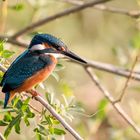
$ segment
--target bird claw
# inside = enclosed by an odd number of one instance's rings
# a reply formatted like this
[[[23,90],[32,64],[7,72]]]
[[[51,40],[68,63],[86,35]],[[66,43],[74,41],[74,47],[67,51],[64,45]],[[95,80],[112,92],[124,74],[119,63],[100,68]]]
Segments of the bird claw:
[[[31,89],[31,90],[26,91],[32,95],[32,98],[34,98],[39,95],[40,97],[40,94],[34,90]]]

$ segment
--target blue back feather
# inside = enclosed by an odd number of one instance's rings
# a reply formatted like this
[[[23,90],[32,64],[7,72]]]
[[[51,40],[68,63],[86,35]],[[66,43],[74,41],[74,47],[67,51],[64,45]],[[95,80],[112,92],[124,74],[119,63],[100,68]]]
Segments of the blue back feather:
[[[49,56],[45,56],[33,55],[29,52],[24,53],[20,56],[12,63],[10,67],[7,71],[4,76],[1,84],[3,87],[2,92],[4,92],[5,93],[15,89],[21,85],[27,79],[32,76],[37,72],[42,69],[46,66],[49,66],[52,62],[50,57]]]

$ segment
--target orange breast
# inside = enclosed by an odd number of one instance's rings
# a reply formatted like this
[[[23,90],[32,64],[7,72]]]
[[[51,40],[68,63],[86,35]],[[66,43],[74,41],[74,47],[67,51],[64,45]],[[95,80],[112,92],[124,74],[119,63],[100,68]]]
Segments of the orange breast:
[[[34,86],[45,80],[51,73],[54,69],[57,62],[57,61],[52,55],[51,58],[52,59],[54,63],[49,66],[47,66],[43,69],[39,71],[35,74],[26,80],[21,86],[14,90],[12,91],[15,92],[20,92],[24,91],[29,90]]]

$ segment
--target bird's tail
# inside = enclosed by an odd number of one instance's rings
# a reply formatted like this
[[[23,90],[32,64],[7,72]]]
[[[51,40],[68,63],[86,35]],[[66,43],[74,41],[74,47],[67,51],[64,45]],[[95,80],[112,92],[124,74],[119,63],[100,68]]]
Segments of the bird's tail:
[[[10,92],[6,92],[8,93],[5,93],[5,99],[4,103],[4,107],[5,109],[7,105],[10,97]]]
[[[6,108],[9,101],[11,101],[15,95],[15,93],[13,92],[6,92],[5,95],[4,108]]]

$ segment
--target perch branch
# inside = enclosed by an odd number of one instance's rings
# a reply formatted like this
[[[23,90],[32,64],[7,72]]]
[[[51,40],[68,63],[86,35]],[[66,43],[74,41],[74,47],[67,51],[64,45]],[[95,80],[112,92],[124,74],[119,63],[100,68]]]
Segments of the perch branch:
[[[96,4],[98,5],[94,5],[93,8],[95,8],[95,9],[103,11],[108,12],[119,14],[129,16],[133,18],[139,18],[140,16],[140,10],[131,10],[129,11],[127,10],[114,7],[109,7],[103,4]],[[75,5],[83,5],[85,2],[78,0],[62,0],[62,1]]]
[[[111,95],[100,83],[96,75],[91,73],[90,69],[88,68],[90,67],[85,67],[85,70],[89,76],[96,85],[106,98],[113,106],[114,108],[126,122],[132,127],[135,131],[136,132],[140,135],[140,128],[138,127],[137,126],[133,120],[128,116],[119,104],[120,103],[114,103],[115,100],[114,99]]]
[[[65,10],[61,12],[51,16],[47,17],[32,24],[31,24],[28,26],[22,29],[18,32],[13,35],[12,38],[15,38],[13,39],[17,38],[22,35],[30,31],[30,30],[34,30],[33,29],[45,24],[46,23],[50,22],[56,19],[66,16],[70,14],[75,13],[81,10],[83,10],[89,7],[91,7],[97,4],[101,3],[105,3],[109,1],[112,1],[110,0],[92,0],[92,1],[85,3],[81,5],[76,6]]]

